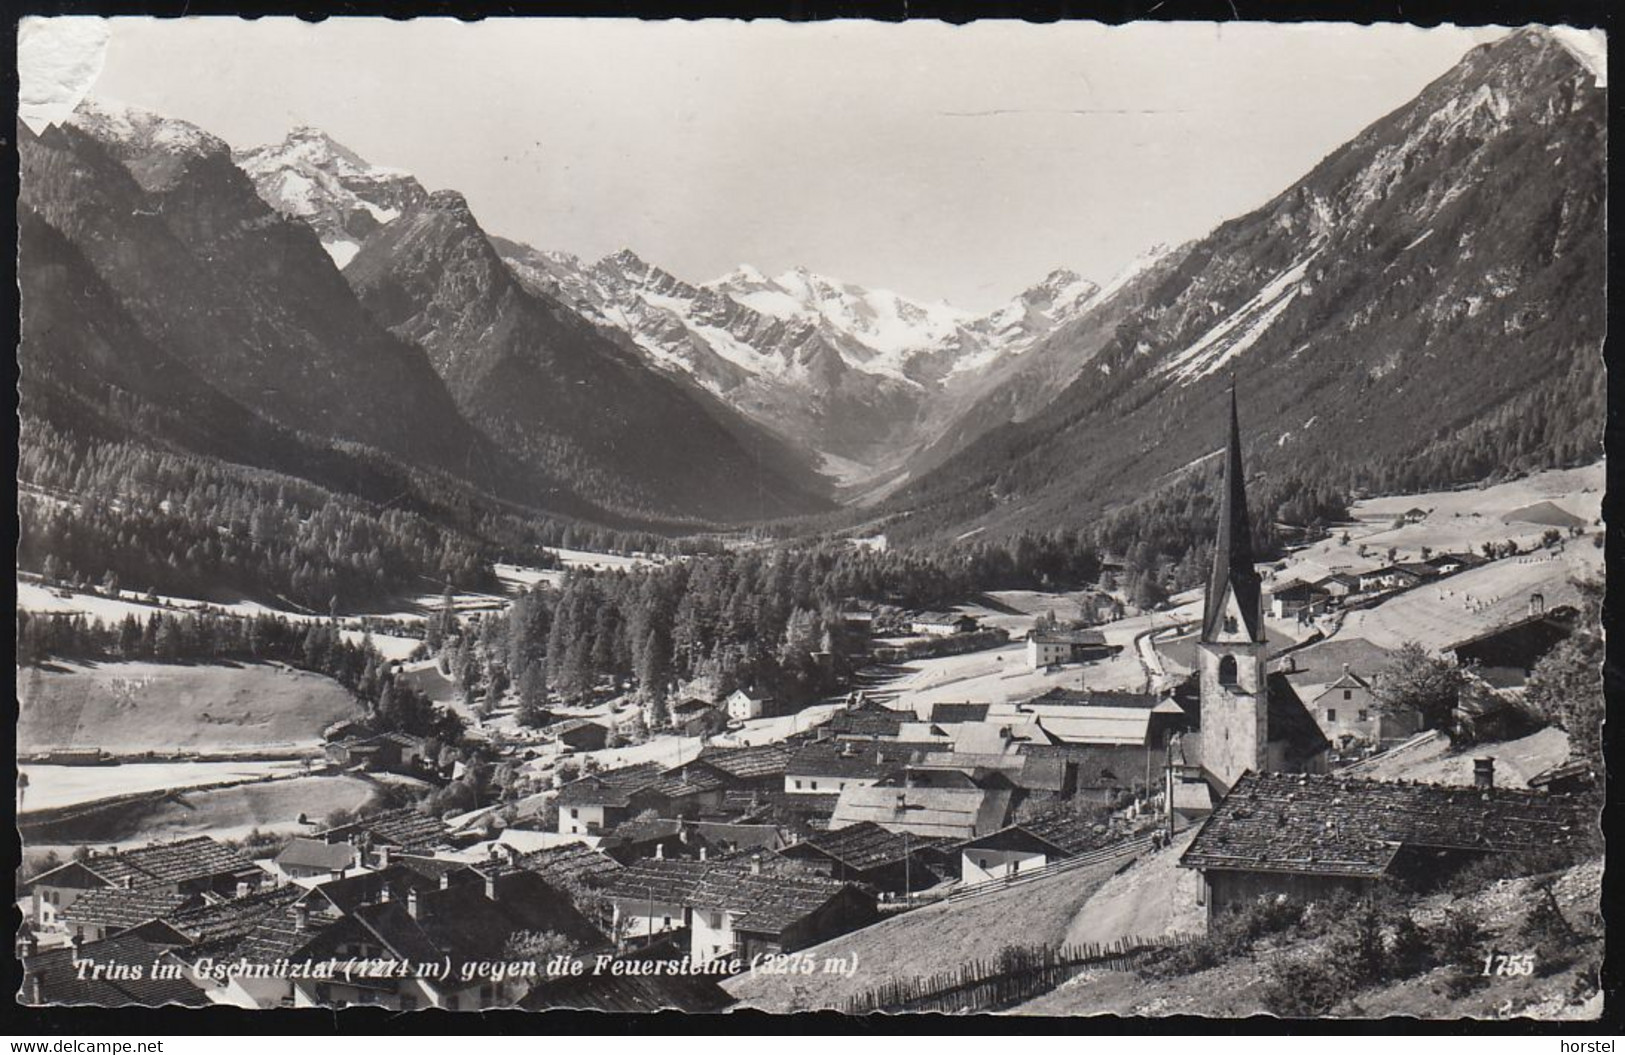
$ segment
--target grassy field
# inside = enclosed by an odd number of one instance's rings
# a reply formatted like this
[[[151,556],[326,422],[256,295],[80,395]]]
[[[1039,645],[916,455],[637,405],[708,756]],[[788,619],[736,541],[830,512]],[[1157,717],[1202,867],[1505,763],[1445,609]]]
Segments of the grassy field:
[[[30,782],[20,808],[22,812],[49,809],[136,793],[259,778],[270,775],[290,775],[298,773],[303,766],[299,761],[245,761],[239,762],[163,763],[127,764],[109,767],[47,766],[24,765],[19,767]]]
[[[226,788],[158,794],[92,806],[49,825],[24,825],[24,841],[30,850],[77,844],[118,845],[204,834],[220,839],[240,839],[256,828],[265,833],[292,834],[307,829],[296,821],[301,813],[314,822],[340,808],[353,811],[371,800],[377,792],[377,784],[351,776],[314,776],[241,785]]]
[[[20,754],[62,747],[97,747],[115,753],[176,750],[249,754],[260,750],[316,747],[323,728],[337,719],[356,716],[359,706],[345,689],[329,678],[272,665],[179,665],[148,663],[106,663],[94,665],[66,664],[16,669],[16,690],[20,705],[17,733]]]
[[[977,958],[991,958],[1007,945],[1062,944],[1079,910],[1124,864],[1120,861],[1070,872],[955,904],[945,902],[911,911],[806,951],[818,960],[834,956],[857,957],[857,970],[851,977],[819,974],[805,976],[744,974],[724,984],[747,1007],[776,1012],[840,1007],[848,997],[893,979],[930,976]]]

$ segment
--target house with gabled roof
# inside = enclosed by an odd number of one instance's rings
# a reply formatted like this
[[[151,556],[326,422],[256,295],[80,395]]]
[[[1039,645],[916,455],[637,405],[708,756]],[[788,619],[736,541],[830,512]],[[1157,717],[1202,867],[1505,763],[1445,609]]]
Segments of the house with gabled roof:
[[[907,832],[912,835],[964,840],[995,830],[1006,823],[1013,798],[1010,790],[974,788],[901,788],[876,787],[850,787],[841,793],[829,822],[831,831],[868,821],[894,832]]]
[[[812,872],[845,882],[855,882],[884,893],[905,894],[920,891],[936,884],[945,870],[944,839],[889,831],[872,822],[861,823],[817,834],[778,850],[779,856],[805,864]]]
[[[307,894],[305,888],[290,884],[266,888],[240,898],[193,905],[156,914],[134,925],[127,931],[157,946],[167,948],[184,948],[188,957],[208,956],[218,960],[229,957],[235,946],[253,930],[264,917],[289,905]]]
[[[1031,871],[1103,846],[1114,837],[1110,829],[1095,818],[1084,816],[1071,809],[1059,808],[969,840],[960,845],[960,869],[963,883],[974,884]]]
[[[1485,785],[1467,787],[1306,774],[1246,773],[1208,816],[1180,860],[1182,866],[1200,871],[1209,918],[1269,894],[1309,901],[1341,892],[1362,894],[1383,883],[1405,877],[1438,877],[1475,858],[1562,846],[1579,841],[1587,823],[1595,823],[1582,803],[1526,790],[1494,787],[1492,774]]]
[[[564,785],[555,799],[559,816],[559,831],[564,834],[601,834],[630,818],[637,812],[633,807],[633,793],[659,776],[663,770],[657,763],[643,763],[586,775]]]
[[[83,859],[71,861],[32,878],[19,891],[31,898],[31,922],[36,930],[58,926],[60,915],[87,891],[108,888],[152,890],[191,894],[212,893],[230,897],[256,888],[268,874],[242,853],[205,835],[127,850],[91,851]]]
[[[633,940],[688,929],[690,959],[699,964],[730,955],[749,963],[755,955],[786,953],[817,944],[872,922],[877,916],[874,896],[853,884],[817,877],[783,873],[767,874],[757,865],[745,867],[733,862],[661,860],[640,862],[613,875],[606,885],[606,895],[615,906],[616,935]]]
[[[785,766],[783,789],[787,794],[818,794],[839,793],[849,787],[861,787],[873,785],[892,772],[900,771],[906,759],[898,760],[878,745],[868,745],[853,741],[835,742],[824,741],[805,744],[790,759]]]
[[[358,850],[350,842],[329,842],[324,839],[294,837],[273,860],[277,868],[291,879],[328,878],[342,878],[345,872],[358,864]]]
[[[61,911],[60,920],[75,942],[98,941],[117,935],[150,919],[168,914],[183,908],[204,904],[200,894],[186,893],[159,887],[132,889],[121,887],[104,887],[85,892]]]
[[[426,853],[449,845],[446,824],[438,818],[426,815],[411,806],[363,817],[351,822],[315,833],[314,838],[330,843],[349,842],[361,851],[357,863],[372,865],[378,848],[387,847],[394,851]]]
[[[1026,640],[1028,664],[1031,669],[1038,670],[1057,664],[1092,661],[1110,656],[1116,650],[1108,645],[1103,632],[1095,629],[1035,629],[1029,632]]]
[[[67,1006],[104,1008],[181,1006],[202,1008],[210,1003],[209,997],[179,970],[174,977],[152,970],[155,964],[168,961],[178,968],[182,965],[165,954],[164,950],[130,934],[123,934],[110,939],[26,954],[22,957],[23,979],[17,1002],[29,1006]],[[108,969],[98,973],[80,970],[79,962],[85,958]]]
[[[551,725],[546,731],[547,735],[564,748],[576,751],[601,751],[607,746],[610,729],[603,724],[583,718],[573,718]]]
[[[759,745],[736,747],[705,746],[690,766],[706,766],[723,777],[729,790],[760,788],[766,790],[782,787],[785,770],[796,749],[793,745],[782,743],[769,743]]]
[[[899,739],[902,725],[913,718],[913,713],[895,710],[872,698],[860,694],[860,699],[836,713],[822,727],[821,731],[837,739],[872,740]]]

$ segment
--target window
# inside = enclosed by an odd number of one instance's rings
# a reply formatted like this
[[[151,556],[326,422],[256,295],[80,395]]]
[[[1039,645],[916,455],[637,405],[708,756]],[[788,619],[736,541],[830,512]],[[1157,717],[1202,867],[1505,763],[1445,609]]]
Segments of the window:
[[[810,789],[814,791],[818,789],[818,781],[810,781]]]
[[[580,815],[577,808],[571,808],[569,811],[571,818],[576,818]]]
[[[1221,686],[1235,687],[1238,681],[1237,664],[1233,656],[1227,655],[1221,658],[1218,668],[1218,680]]]
[[[1352,690],[1346,689],[1343,692],[1343,700],[1348,701],[1352,699]]]
[[[802,790],[802,781],[797,780],[793,783],[796,790]]]
[[[1337,722],[1337,714],[1336,710],[1332,708],[1328,708],[1326,712],[1326,717],[1328,722]]]
[[[671,926],[672,921],[670,916],[663,916],[663,926],[667,928]]]
[[[1358,720],[1362,722],[1369,721],[1370,716],[1369,714],[1369,710],[1365,709],[1360,709],[1358,713]]]

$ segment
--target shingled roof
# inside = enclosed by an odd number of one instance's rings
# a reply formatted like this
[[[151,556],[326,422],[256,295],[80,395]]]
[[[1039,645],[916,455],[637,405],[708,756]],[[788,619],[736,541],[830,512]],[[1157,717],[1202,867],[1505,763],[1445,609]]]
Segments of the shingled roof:
[[[906,830],[913,834],[964,840],[1003,826],[1012,794],[1007,790],[943,788],[938,789],[873,787],[849,787],[841,793],[829,826],[832,831],[869,820],[892,831]]]
[[[846,868],[859,872],[901,862],[920,848],[941,844],[944,840],[931,837],[906,835],[889,831],[872,822],[862,822],[839,829],[818,834],[796,845],[796,849],[807,848],[813,849]]]
[[[406,851],[430,851],[446,842],[446,826],[440,819],[419,813],[415,808],[407,807],[359,819],[348,824],[318,832],[315,837],[330,843],[347,841],[352,835],[359,839],[370,835],[373,842],[390,845]]]
[[[265,889],[242,897],[180,910],[157,918],[162,925],[193,948],[194,954],[201,950],[213,949],[245,938],[269,915],[282,910],[307,892],[296,884]]]
[[[563,786],[556,799],[557,805],[600,805],[624,807],[629,805],[634,793],[651,784],[661,777],[662,769],[657,763],[643,763],[586,775]]]
[[[969,842],[968,846],[987,844],[1017,834],[1025,835],[1049,848],[1057,858],[1070,857],[1101,846],[1111,840],[1113,834],[1096,820],[1065,809],[1057,809],[1009,826]]]
[[[130,934],[87,944],[77,949],[65,946],[24,959],[24,983],[18,1000],[29,1006],[56,1005],[111,1007],[159,1007],[170,1004],[202,1008],[211,1002],[203,991],[185,978],[153,978],[151,967],[164,950]],[[141,978],[131,979],[95,978],[87,971],[82,978],[75,960],[83,958],[98,964],[142,966]]]
[[[788,776],[866,779],[877,779],[901,767],[899,762],[886,760],[884,752],[874,747],[850,742],[826,742],[809,743],[797,751],[786,766],[785,772]]]
[[[87,924],[106,928],[111,931],[120,931],[166,915],[198,901],[197,895],[171,892],[154,888],[123,889],[117,886],[88,890],[60,911],[63,918],[74,924]]]
[[[1513,852],[1569,842],[1578,836],[1583,822],[1578,806],[1567,800],[1516,789],[1467,787],[1296,774],[1260,774],[1248,772],[1215,808],[1180,861],[1185,867],[1377,878],[1385,874],[1402,848],[1496,852]]]
[[[70,861],[30,880],[24,889],[31,889],[59,872],[81,868],[113,887],[137,889],[242,873],[260,873],[258,867],[242,853],[207,836],[195,837],[112,853],[93,854],[81,861]]]
[[[723,909],[734,915],[734,930],[775,935],[812,913],[851,887],[846,883],[822,878],[784,873],[756,874],[736,863],[660,860],[639,862],[611,876],[605,886],[605,895],[620,900],[677,904],[714,911]]]
[[[328,870],[345,869],[355,864],[355,848],[346,842],[330,843],[324,840],[296,837],[275,858],[276,864],[283,868],[295,867]]]
[[[736,780],[744,781],[783,776],[786,765],[794,753],[792,749],[778,743],[732,748],[705,746],[696,760]]]
[[[967,722],[980,722],[987,718],[989,703],[937,703],[932,706],[928,720],[937,724],[947,724]]]

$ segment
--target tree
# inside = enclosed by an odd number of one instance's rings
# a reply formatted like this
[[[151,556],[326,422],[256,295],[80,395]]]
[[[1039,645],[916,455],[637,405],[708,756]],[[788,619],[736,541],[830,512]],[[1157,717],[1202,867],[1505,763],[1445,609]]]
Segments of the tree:
[[[1600,725],[1604,716],[1605,701],[1603,692],[1602,671],[1605,654],[1604,642],[1597,629],[1603,587],[1599,581],[1576,582],[1582,593],[1582,612],[1574,633],[1541,658],[1532,671],[1525,693],[1526,703],[1545,720],[1561,727],[1569,734],[1571,753],[1601,765]]]
[[[528,665],[521,674],[518,683],[518,703],[516,719],[521,725],[534,728],[546,724],[547,686],[544,665],[540,660]]]
[[[1408,642],[1401,648],[1388,668],[1383,671],[1375,689],[1379,707],[1389,714],[1400,714],[1413,710],[1420,714],[1425,728],[1449,730],[1466,680],[1463,672],[1448,662],[1430,655],[1418,642]]]
[[[651,629],[644,641],[637,674],[639,682],[639,695],[642,700],[645,725],[652,730],[664,729],[668,721],[667,687],[671,674],[667,648],[658,630]]]

